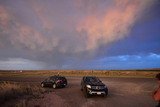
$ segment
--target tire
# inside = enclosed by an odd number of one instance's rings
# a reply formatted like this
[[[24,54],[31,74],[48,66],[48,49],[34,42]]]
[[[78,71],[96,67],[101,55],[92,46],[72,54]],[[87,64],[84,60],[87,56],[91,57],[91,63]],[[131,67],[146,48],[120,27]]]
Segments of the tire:
[[[105,92],[106,94],[104,95],[108,96],[108,88]]]
[[[54,90],[56,88],[56,84],[53,84],[52,88],[53,86]]]
[[[108,96],[108,92],[106,92],[106,96]]]
[[[83,91],[83,90],[82,86],[80,90]]]
[[[104,95],[103,96],[103,97],[107,97],[108,95],[108,91],[106,91]]]
[[[82,90],[84,91],[84,94],[86,98],[89,98],[90,96],[88,92],[87,93],[87,89]]]
[[[41,87],[44,87],[44,83],[43,84],[42,82]]]

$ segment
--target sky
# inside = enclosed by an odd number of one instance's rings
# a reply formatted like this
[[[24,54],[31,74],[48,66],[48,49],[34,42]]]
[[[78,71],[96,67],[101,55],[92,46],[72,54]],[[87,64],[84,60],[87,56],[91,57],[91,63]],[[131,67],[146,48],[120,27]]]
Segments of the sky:
[[[145,69],[160,68],[160,0],[44,0],[0,0],[0,69],[5,70],[43,70],[66,69],[88,69],[92,70],[95,69],[99,70],[134,69]]]

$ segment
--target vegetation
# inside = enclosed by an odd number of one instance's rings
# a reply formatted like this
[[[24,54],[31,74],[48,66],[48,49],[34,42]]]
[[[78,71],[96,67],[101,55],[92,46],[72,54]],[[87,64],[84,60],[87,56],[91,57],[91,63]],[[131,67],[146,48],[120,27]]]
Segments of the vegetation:
[[[158,70],[31,70],[17,71],[19,70],[15,71],[0,71],[0,77],[26,77],[31,76],[36,77],[34,76],[38,77],[42,77],[46,76],[46,77],[48,76],[60,74],[60,75],[69,76],[81,76],[90,75],[102,77],[136,77],[151,78],[156,77],[154,76],[158,73],[160,73],[160,72],[159,68]]]
[[[23,83],[23,84],[12,82],[1,82],[0,85],[0,106],[6,104],[4,103],[14,99],[18,99],[28,96],[28,97],[37,98],[43,93],[46,91],[44,89],[39,87],[39,86],[34,85],[32,86],[28,84],[28,85]]]
[[[34,70],[36,71],[32,70],[18,71],[20,70],[8,71],[0,70],[0,107],[8,102],[11,102],[11,100],[20,99],[22,99],[22,100],[22,102],[15,104],[20,104],[16,107],[22,107],[20,106],[27,105],[25,100],[23,100],[24,99],[28,99],[26,98],[27,96],[29,100],[31,98],[40,98],[40,97],[43,93],[48,92],[43,88],[41,88],[39,82],[35,83],[31,81],[32,82],[26,83],[24,81],[22,82],[11,82],[4,81],[5,79],[14,77],[16,78],[20,78],[25,79],[23,78],[38,77],[36,78],[32,78],[35,79],[39,78],[38,82],[41,79],[52,75],[56,75],[71,76],[84,76],[89,75],[93,76],[106,77],[124,77],[143,78],[154,78],[157,73],[160,73],[160,70],[112,70],[108,71],[104,70]]]

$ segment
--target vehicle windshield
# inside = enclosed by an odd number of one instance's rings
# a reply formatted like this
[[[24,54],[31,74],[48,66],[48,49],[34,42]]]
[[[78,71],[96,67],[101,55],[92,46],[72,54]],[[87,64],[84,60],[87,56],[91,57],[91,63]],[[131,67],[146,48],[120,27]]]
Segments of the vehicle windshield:
[[[54,76],[50,77],[51,80],[55,80],[53,79],[58,80],[64,80],[66,78],[59,76]]]
[[[98,78],[94,77],[87,77],[86,80],[88,82],[100,82],[100,80]]]
[[[63,77],[58,77],[55,79],[64,80],[66,79]]]

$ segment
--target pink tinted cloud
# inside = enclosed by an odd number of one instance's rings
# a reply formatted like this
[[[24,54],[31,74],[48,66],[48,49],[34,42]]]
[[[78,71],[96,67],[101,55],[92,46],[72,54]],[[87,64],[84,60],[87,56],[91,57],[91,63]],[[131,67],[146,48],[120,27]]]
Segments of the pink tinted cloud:
[[[43,29],[50,30],[52,30],[54,26],[54,19],[53,21],[54,17],[49,17],[52,15],[48,13],[49,11],[47,7],[48,6],[43,5],[45,4],[41,2],[31,1],[29,2],[33,10],[36,15],[36,17],[37,15],[39,19],[42,24]]]
[[[148,8],[151,3],[151,0],[142,1],[136,0],[125,0],[123,1],[115,0],[113,6],[110,7],[103,15],[99,16],[95,14],[90,14],[82,19],[79,23],[77,27],[77,31],[80,32],[86,32],[86,45],[85,49],[88,50],[94,50],[103,44],[108,44],[112,42],[116,41],[125,37],[130,31],[132,27],[141,15],[144,9]]]
[[[112,42],[114,42],[127,36],[130,31],[132,27],[141,15],[144,9],[148,8],[149,4],[151,4],[151,0],[142,1],[136,0],[124,0],[122,1],[114,0],[109,7],[105,7],[101,8],[101,5],[103,5],[102,1],[93,2],[91,1],[87,3],[85,0],[79,0],[77,6],[71,6],[70,8],[74,10],[72,14],[70,13],[74,17],[66,17],[62,14],[60,14],[61,17],[64,16],[65,18],[57,18],[58,16],[54,16],[52,11],[58,12],[57,10],[53,10],[45,6],[43,2],[29,2],[29,4],[37,17],[38,17],[39,23],[42,23],[42,28],[39,28],[39,26],[33,26],[30,24],[21,23],[21,21],[19,21],[19,17],[15,14],[11,14],[4,6],[0,6],[0,26],[3,32],[0,33],[4,35],[7,33],[7,37],[13,46],[17,48],[24,47],[31,50],[38,51],[47,51],[54,52],[58,50],[61,53],[75,53],[85,51],[89,51],[93,50],[94,51],[102,45],[104,44],[107,45]],[[70,24],[60,25],[60,22],[68,22],[74,22]],[[54,24],[54,18],[59,19],[55,26]],[[78,11],[79,7],[83,7],[83,3],[85,8]],[[27,21],[31,21],[30,23],[32,23],[31,19],[26,19]],[[73,30],[67,30],[70,26]],[[65,13],[65,10],[62,9],[61,12]],[[28,18],[33,18],[35,16],[31,16]],[[92,9],[97,11],[93,12]],[[86,13],[83,13],[85,9]]]
[[[57,44],[58,39],[57,41],[56,37],[54,40],[53,37],[50,38],[45,35],[44,35],[40,32],[31,26],[26,25],[17,21],[15,16],[10,13],[5,7],[1,6],[0,7],[0,22],[1,34],[0,36],[4,36],[9,40],[12,45],[18,48],[24,48],[24,47],[31,50],[40,51],[53,51]],[[3,45],[4,44],[0,42],[0,43],[1,48]],[[56,39],[56,43],[55,41]]]
[[[0,23],[1,27],[6,28],[10,20],[10,18],[7,11],[4,6],[0,5]]]

